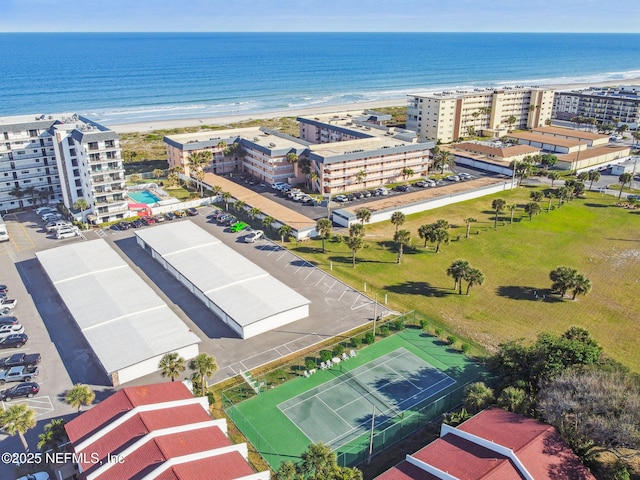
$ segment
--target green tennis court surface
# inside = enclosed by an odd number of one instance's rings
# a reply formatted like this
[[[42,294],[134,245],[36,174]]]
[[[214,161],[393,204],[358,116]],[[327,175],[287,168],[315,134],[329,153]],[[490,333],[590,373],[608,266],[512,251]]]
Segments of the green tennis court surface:
[[[309,439],[311,443],[323,442],[335,449],[368,432],[371,427],[371,422],[375,407],[374,427],[380,428],[385,422],[454,384],[455,380],[430,365],[404,348],[400,348],[396,350],[345,373],[349,361],[340,363],[341,370],[333,367],[338,377],[282,403],[277,406]]]
[[[275,471],[283,461],[298,461],[310,443],[321,441],[329,444],[337,454],[339,465],[355,466],[367,459],[370,443],[371,416],[375,405],[376,417],[374,428],[373,453],[381,451],[453,408],[461,402],[465,385],[481,379],[487,373],[482,366],[446,345],[439,339],[426,334],[415,328],[408,328],[398,333],[378,341],[358,351],[356,356],[343,361],[327,370],[320,370],[308,377],[302,375],[304,368],[298,372],[299,377],[274,388],[267,383],[262,393],[237,404],[226,403],[225,412]]]

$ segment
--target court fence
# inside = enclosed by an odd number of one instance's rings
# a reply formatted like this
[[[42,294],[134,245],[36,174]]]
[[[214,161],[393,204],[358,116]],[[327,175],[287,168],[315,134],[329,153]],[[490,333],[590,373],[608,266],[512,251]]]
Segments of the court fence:
[[[284,461],[295,461],[299,458],[280,454],[241,411],[235,406],[240,403],[259,394],[263,390],[273,388],[289,380],[303,375],[310,366],[309,360],[319,363],[327,351],[333,353],[338,345],[347,351],[354,347],[354,338],[364,339],[373,330],[367,330],[332,345],[326,345],[305,355],[268,372],[254,376],[255,384],[250,386],[247,382],[242,382],[223,391],[221,395],[223,410],[253,446],[256,451],[275,469]],[[362,434],[356,439],[335,449],[339,466],[355,467],[367,461],[370,456],[374,456],[434,421],[440,421],[444,415],[462,404],[465,386],[477,380],[472,380],[451,390],[434,400],[429,398],[407,410],[400,413],[374,429],[372,440],[370,434]],[[376,335],[384,336],[401,331],[407,327],[421,327],[414,311],[403,315],[376,324]],[[356,339],[355,344],[360,344]]]

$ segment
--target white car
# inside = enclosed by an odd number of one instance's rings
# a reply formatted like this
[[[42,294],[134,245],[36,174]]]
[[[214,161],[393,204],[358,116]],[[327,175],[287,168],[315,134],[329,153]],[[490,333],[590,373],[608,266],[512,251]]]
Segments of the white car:
[[[21,324],[2,324],[0,327],[0,338],[4,338],[11,335],[24,333],[25,329]]]
[[[254,230],[244,237],[245,244],[246,243],[253,243],[255,242],[264,236],[264,231],[260,230]]]
[[[35,210],[36,214],[41,216],[47,213],[56,213],[58,212],[57,208],[44,206],[46,207],[40,207]]]
[[[375,190],[379,195],[384,196],[388,195],[388,191],[387,189],[383,187],[380,187]]]
[[[41,471],[18,478],[17,480],[50,480],[50,475],[46,472]]]
[[[5,309],[12,309],[16,307],[17,303],[17,299],[0,298],[0,309],[4,310]]]
[[[65,227],[58,229],[56,232],[56,238],[58,239],[69,238],[79,235],[79,229],[76,227]]]
[[[46,224],[46,231],[50,233],[64,227],[71,227],[73,226],[70,222],[62,220],[51,222]]]

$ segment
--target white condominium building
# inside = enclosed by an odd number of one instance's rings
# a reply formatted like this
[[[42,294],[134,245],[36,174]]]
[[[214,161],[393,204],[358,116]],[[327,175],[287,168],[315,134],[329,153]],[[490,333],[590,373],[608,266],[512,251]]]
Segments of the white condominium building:
[[[4,140],[0,146],[0,209],[6,211],[53,201],[62,201],[67,208],[72,209],[77,200],[82,199],[89,205],[84,214],[87,220],[97,224],[126,217],[129,211],[125,193],[125,180],[118,134],[86,118],[73,114],[56,114],[58,115],[16,116],[0,118],[0,135]]]
[[[570,120],[575,117],[595,118],[600,124],[611,124],[615,126],[626,124],[632,129],[637,129],[640,124],[640,85],[629,85],[616,88],[606,87],[593,87],[588,89],[556,92],[553,116],[560,120]]]
[[[449,91],[420,95],[409,95],[407,101],[407,128],[416,132],[422,138],[449,143],[464,137],[474,136],[479,134],[497,137],[506,134],[507,130],[539,127],[545,125],[551,119],[553,107],[554,91],[536,87],[518,87],[511,87],[475,89],[471,91]]]

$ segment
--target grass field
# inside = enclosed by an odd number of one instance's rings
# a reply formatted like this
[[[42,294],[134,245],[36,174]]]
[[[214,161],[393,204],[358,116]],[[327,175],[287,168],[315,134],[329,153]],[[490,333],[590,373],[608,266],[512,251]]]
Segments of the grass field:
[[[320,241],[301,244],[293,250],[327,270],[331,261],[333,274],[360,290],[365,283],[381,294],[387,294],[391,307],[404,311],[415,310],[439,321],[455,332],[491,349],[506,340],[521,338],[531,339],[543,331],[561,333],[574,324],[588,329],[610,356],[640,372],[637,340],[640,336],[640,213],[615,206],[615,197],[588,192],[585,198],[566,203],[546,213],[547,200],[540,202],[544,212],[530,220],[523,210],[533,187],[522,187],[514,190],[410,216],[402,227],[412,233],[412,247],[405,254],[401,265],[396,264],[396,251],[392,241],[394,226],[387,222],[366,226],[367,247],[358,252],[356,269],[351,268],[351,253],[345,244],[326,241],[327,254],[320,253]],[[593,284],[591,293],[573,300],[550,295],[549,272],[558,266],[570,266],[587,276]],[[485,284],[471,288],[470,295],[459,295],[453,289],[453,279],[445,274],[448,266],[457,259],[467,260],[486,275]],[[443,218],[454,226],[450,231],[452,241],[436,254],[432,245],[423,248],[423,242],[416,233],[420,225],[434,222]],[[511,226],[508,211],[501,213],[497,230],[493,229],[493,212],[490,204],[495,197],[519,205]],[[465,239],[466,217],[474,217],[479,221],[472,224],[470,239]]]
[[[357,356],[344,362],[344,367],[352,371],[398,349],[404,349],[456,381],[444,386],[430,397],[425,396],[423,404],[404,408],[405,414],[400,418],[396,418],[376,428],[376,435],[374,439],[374,452],[380,452],[404,436],[424,426],[426,422],[435,419],[461,402],[464,385],[482,379],[486,373],[483,367],[434,337],[425,334],[415,328],[410,328],[359,350]],[[316,389],[323,391],[341,377],[340,369],[320,370],[308,378],[302,376],[262,393],[231,408],[226,410],[236,425],[275,470],[285,460],[299,461],[301,453],[312,443],[299,427],[288,418],[278,406],[304,393]],[[364,461],[368,452],[369,440],[368,429],[365,425],[362,435],[346,443],[335,445],[340,465],[354,465]],[[371,411],[367,408],[361,415],[366,416]],[[433,385],[435,391],[438,385]],[[308,412],[310,418],[313,412]]]

